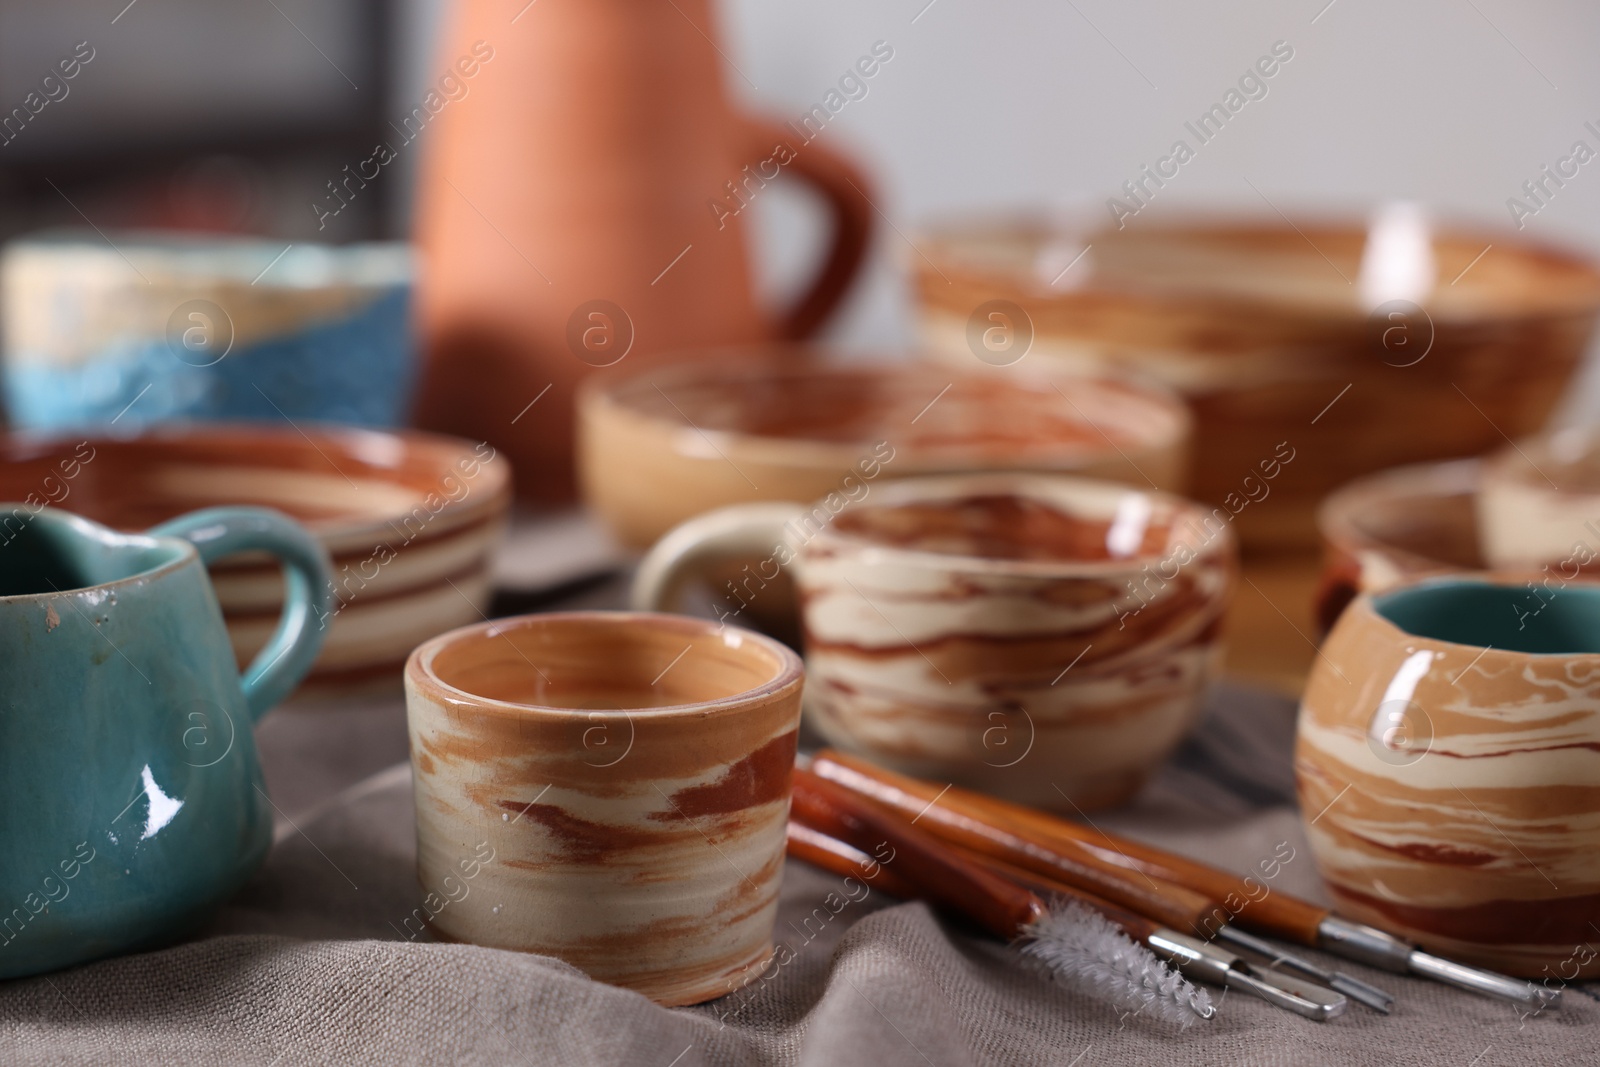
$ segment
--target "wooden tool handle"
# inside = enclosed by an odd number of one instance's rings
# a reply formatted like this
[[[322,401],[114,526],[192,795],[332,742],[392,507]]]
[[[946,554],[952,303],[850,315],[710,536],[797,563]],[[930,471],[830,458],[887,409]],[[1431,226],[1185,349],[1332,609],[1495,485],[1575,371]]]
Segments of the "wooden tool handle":
[[[871,856],[822,832],[791,819],[787,826],[787,851],[790,856],[845,878],[855,878],[890,895],[905,900],[916,899],[919,895],[912,885]]]
[[[1317,945],[1320,925],[1330,910],[1298,899],[1258,881],[1252,884],[1241,877],[1154,847],[1123,839],[1026,807],[951,786],[947,788],[891,772],[859,758],[825,749],[812,762],[813,773],[892,809],[921,817],[918,821],[951,840],[1044,875],[1073,883],[1180,930],[1196,929],[1209,938],[1220,922],[1232,920],[1247,928],[1304,945]],[[1146,876],[1163,886],[1181,887],[1204,898],[1205,903],[1194,915],[1161,914],[1141,904],[1051,870],[1039,854],[1065,862],[1090,858],[1125,875],[1131,871],[1138,885]]]
[[[1014,939],[1022,928],[1044,914],[1044,905],[1035,894],[995,875],[958,855],[930,834],[854,794],[797,767],[794,777],[790,816],[803,824],[877,857],[917,890],[920,898],[963,915],[1005,940]],[[882,854],[885,847],[892,851],[886,859]]]
[[[945,802],[949,792],[935,804],[858,775],[834,775],[835,762],[824,765],[820,758],[812,760],[812,772],[855,794],[913,818],[930,833],[954,843],[1093,894],[1181,932],[1201,928],[1214,909],[1214,902],[1185,888],[1136,871],[1114,865],[1081,848],[1066,850],[1043,846],[1010,827],[993,825],[985,819],[975,818]]]
[[[907,900],[918,899],[922,895],[913,886],[865,853],[820,831],[791,819],[787,826],[788,855],[843,877],[856,877],[889,894]],[[1093,895],[951,843],[943,842],[944,847],[997,875],[1049,899],[1065,898],[1097,911],[1134,939],[1142,941],[1158,929],[1159,924]]]

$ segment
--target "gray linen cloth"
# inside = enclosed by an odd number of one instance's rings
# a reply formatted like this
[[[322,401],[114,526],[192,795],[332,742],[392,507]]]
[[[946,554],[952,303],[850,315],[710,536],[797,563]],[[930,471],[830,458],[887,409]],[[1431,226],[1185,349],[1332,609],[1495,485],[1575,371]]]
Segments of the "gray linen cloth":
[[[1012,949],[938,916],[922,904],[897,902],[876,891],[832,913],[822,901],[842,880],[791,860],[785,873],[777,938],[787,942],[795,958],[739,992],[694,1009],[664,1009],[631,992],[602,985],[555,959],[408,937],[403,921],[418,904],[408,764],[370,773],[405,756],[403,708],[394,702],[352,708],[277,712],[259,730],[264,763],[281,814],[278,841],[266,867],[199,938],[176,947],[0,985],[0,1063],[321,1064],[413,1063],[610,1065],[803,1064],[817,1067],[1000,1064],[1442,1064],[1471,1067],[1511,1064],[1594,1063],[1600,1006],[1585,989],[1570,988],[1564,1011],[1526,1020],[1506,1005],[1435,985],[1339,964],[1399,995],[1398,1011],[1387,1019],[1353,1005],[1346,1017],[1319,1026],[1232,992],[1222,997],[1220,1017],[1182,1033],[1053,985]],[[1135,804],[1095,817],[1098,824],[1243,873],[1288,845],[1296,851],[1272,885],[1313,898],[1321,893],[1293,803],[1289,756],[1293,707],[1283,699],[1225,686],[1214,692],[1204,724]]]

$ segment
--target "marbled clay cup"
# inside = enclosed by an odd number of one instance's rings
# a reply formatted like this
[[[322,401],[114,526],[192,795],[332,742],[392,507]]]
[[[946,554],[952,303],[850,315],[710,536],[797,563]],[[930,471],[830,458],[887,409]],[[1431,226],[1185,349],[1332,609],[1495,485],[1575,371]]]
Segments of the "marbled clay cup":
[[[802,683],[799,657],[778,642],[747,631],[680,616],[604,612],[552,614],[505,619],[448,632],[419,646],[408,660],[405,676],[418,834],[418,868],[426,921],[441,938],[560,957],[599,980],[631,988],[665,1005],[692,1004],[725,995],[759,973],[771,955]]]
[[[1341,913],[1408,937],[1445,956],[1555,983],[1600,975],[1595,922],[1600,921],[1600,584],[1581,582],[1531,586],[1524,578],[1433,577],[1359,597],[1344,611],[1322,648],[1301,705],[1295,763],[1301,807],[1317,862]]]
[[[755,504],[722,509],[683,524],[661,541],[642,563],[635,587],[636,606],[672,603],[693,577],[724,557],[764,558],[737,586],[728,607],[757,602],[779,566],[792,571],[798,585],[807,658],[807,716],[828,742],[901,771],[959,784],[1036,806],[1070,811],[1117,804],[1134,794],[1197,718],[1206,681],[1220,661],[1220,625],[1236,571],[1236,546],[1226,515],[1162,493],[1069,476],[988,474],[910,479],[868,488],[857,500],[820,501],[813,505]]]

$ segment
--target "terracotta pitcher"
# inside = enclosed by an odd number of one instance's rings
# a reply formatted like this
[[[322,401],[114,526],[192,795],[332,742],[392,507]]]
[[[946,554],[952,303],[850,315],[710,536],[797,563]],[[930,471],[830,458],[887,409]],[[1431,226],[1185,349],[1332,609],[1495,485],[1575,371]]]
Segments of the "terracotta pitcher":
[[[584,3],[457,0],[440,57],[450,79],[425,115],[416,233],[424,261],[418,308],[427,361],[415,414],[419,425],[482,439],[511,455],[521,495],[551,502],[572,497],[573,391],[593,368],[674,348],[803,337],[815,331],[841,299],[861,262],[870,233],[872,210],[867,183],[855,168],[815,140],[826,120],[792,125],[740,115],[728,102],[709,0],[588,0]],[[833,217],[833,241],[813,284],[784,312],[760,308],[753,297],[744,233],[745,210],[781,174],[799,175],[823,194]]]

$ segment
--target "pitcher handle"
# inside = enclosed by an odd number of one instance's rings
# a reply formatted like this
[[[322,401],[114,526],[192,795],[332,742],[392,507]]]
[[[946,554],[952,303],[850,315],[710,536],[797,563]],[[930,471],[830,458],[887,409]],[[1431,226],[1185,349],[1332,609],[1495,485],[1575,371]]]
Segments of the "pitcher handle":
[[[833,218],[832,241],[814,280],[797,301],[779,317],[778,336],[788,339],[803,339],[816,333],[842,300],[862,266],[874,228],[874,211],[869,196],[870,181],[850,160],[815,141],[797,140],[794,129],[778,122],[754,116],[743,117],[748,162],[761,168],[766,161],[799,177],[822,194]]]
[[[181,537],[194,545],[205,564],[243,551],[268,551],[284,565],[287,584],[284,611],[272,636],[245,671],[240,684],[252,722],[288,696],[310,670],[326,635],[325,621],[332,605],[331,565],[325,549],[298,523],[276,510],[256,507],[217,507],[191,512],[148,530],[152,536]]]

